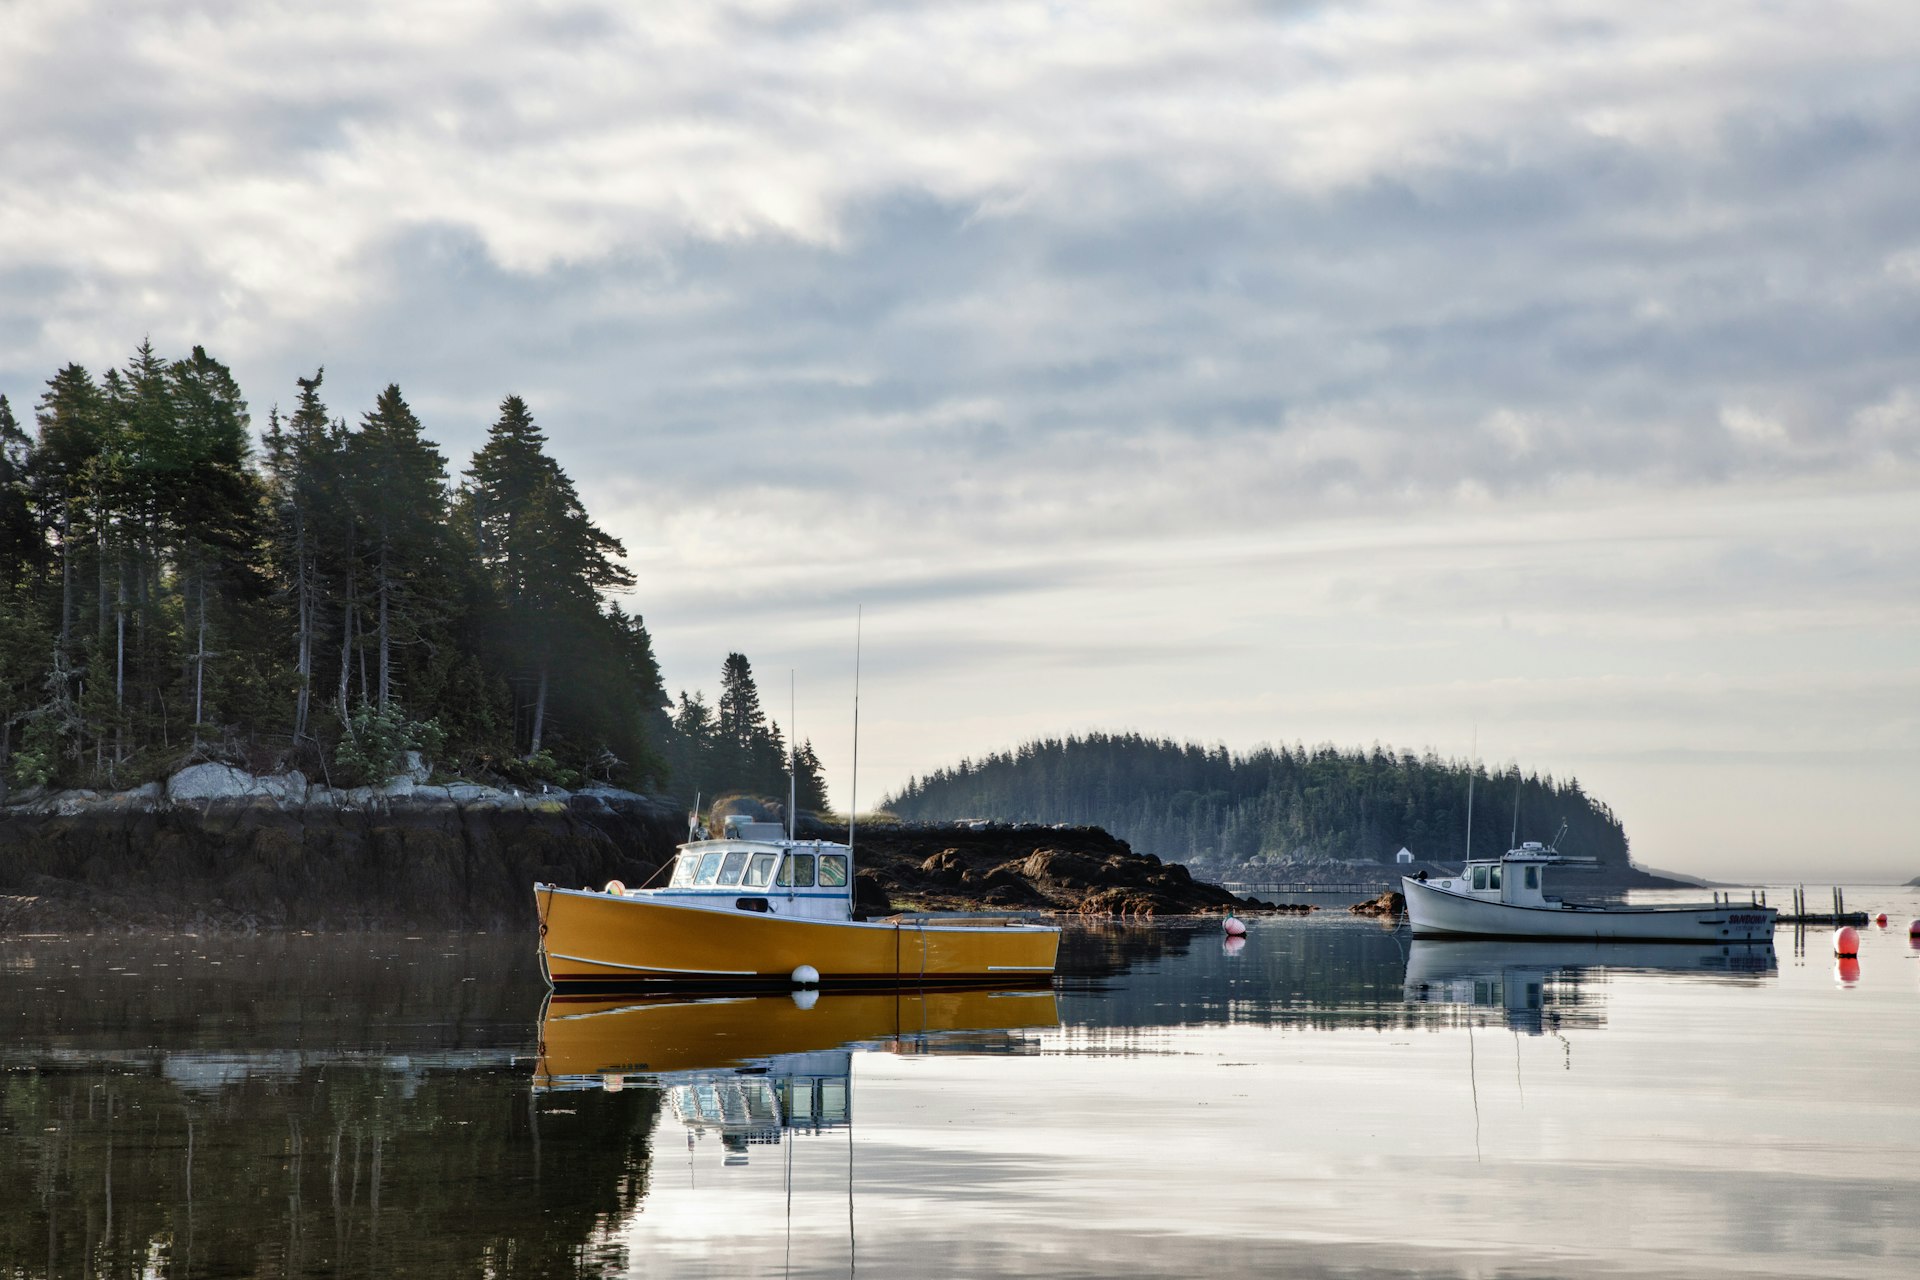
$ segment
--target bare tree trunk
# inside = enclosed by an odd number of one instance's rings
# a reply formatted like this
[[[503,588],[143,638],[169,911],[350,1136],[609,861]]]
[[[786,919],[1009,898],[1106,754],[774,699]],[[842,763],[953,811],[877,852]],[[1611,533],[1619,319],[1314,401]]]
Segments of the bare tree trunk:
[[[536,755],[541,751],[544,723],[544,716],[548,691],[548,668],[544,658],[540,667],[529,757]]]
[[[387,542],[383,524],[383,531],[379,562],[378,607],[378,686],[377,703],[383,712],[388,706],[391,690],[389,609],[391,588]]]
[[[205,574],[203,570],[198,579],[198,635],[196,657],[195,700],[195,725],[203,721],[203,711],[204,669],[207,655],[206,646],[206,611]]]
[[[125,740],[124,705],[127,589],[125,555],[121,554],[119,565],[115,618],[116,632],[116,668],[115,705],[117,714],[115,763],[125,759]]]
[[[296,701],[296,715],[293,736],[296,745],[305,738],[310,710],[312,666],[312,605],[310,579],[305,542],[304,513],[296,506],[294,512],[296,547],[297,664],[298,687]]]
[[[349,567],[346,601],[343,612],[341,657],[339,670],[338,697],[339,712],[344,722],[348,716],[352,650],[355,618],[354,583],[353,575]]]
[[[62,588],[60,634],[60,647],[63,652],[69,652],[73,611],[73,569],[71,551],[71,528],[70,511],[71,505],[70,500],[62,506],[60,525],[62,572]]]

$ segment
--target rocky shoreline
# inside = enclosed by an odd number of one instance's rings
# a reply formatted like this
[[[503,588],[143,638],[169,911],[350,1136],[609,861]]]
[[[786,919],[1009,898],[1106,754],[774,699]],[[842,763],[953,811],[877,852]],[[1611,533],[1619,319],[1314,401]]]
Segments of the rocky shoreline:
[[[0,934],[152,929],[205,931],[524,928],[533,925],[532,883],[597,886],[615,878],[635,887],[653,879],[685,836],[685,814],[664,799],[606,788],[531,793],[467,782],[431,784],[422,776],[396,778],[379,787],[332,788],[292,773],[258,777],[220,763],[185,768],[167,781],[123,792],[62,792],[24,798],[0,809]],[[859,830],[856,837],[859,909],[871,915],[894,910],[1006,910],[1116,918],[1277,910],[1192,879],[1184,867],[1138,853],[1099,828],[887,826]],[[844,840],[845,832],[816,827],[801,834]]]

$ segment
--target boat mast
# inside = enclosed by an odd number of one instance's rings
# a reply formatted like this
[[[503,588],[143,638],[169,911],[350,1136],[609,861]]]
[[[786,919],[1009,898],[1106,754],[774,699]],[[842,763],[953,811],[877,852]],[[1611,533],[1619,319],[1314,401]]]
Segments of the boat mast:
[[[1470,861],[1472,857],[1471,833],[1472,829],[1474,784],[1477,773],[1477,726],[1474,731],[1469,766],[1469,785],[1465,861]]]
[[[854,676],[852,760],[849,786],[848,831],[847,843],[850,869],[853,864],[853,852],[857,802],[858,725],[862,616],[862,606],[856,606],[856,658]]]
[[[795,672],[790,668],[789,774],[790,785],[788,811],[788,840],[793,841],[796,835],[796,827],[798,743],[797,727],[797,696],[795,690]]]
[[[1522,777],[1516,761],[1516,797],[1514,805],[1512,831],[1510,838],[1510,850],[1518,847],[1517,830],[1520,811],[1522,789]]]

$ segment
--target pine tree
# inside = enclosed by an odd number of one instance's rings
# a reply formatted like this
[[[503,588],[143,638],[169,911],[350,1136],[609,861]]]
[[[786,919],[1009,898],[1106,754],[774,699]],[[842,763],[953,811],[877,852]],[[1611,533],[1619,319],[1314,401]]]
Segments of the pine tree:
[[[266,441],[271,496],[278,526],[273,545],[277,574],[292,596],[295,663],[292,737],[296,747],[309,739],[316,656],[326,625],[322,612],[327,592],[321,568],[323,549],[338,509],[338,478],[343,471],[340,444],[319,394],[325,371],[318,368],[312,378],[296,378],[299,394],[296,411],[282,422],[276,408],[271,415]]]
[[[584,637],[601,626],[600,593],[634,584],[631,574],[616,562],[625,549],[590,521],[569,477],[545,451],[546,440],[519,396],[508,396],[469,470],[463,505],[482,562],[500,598],[506,618],[510,660],[533,684],[528,758],[542,752],[555,655],[577,650]]]
[[[828,808],[828,797],[823,768],[810,739],[804,741],[795,754],[796,804],[798,809],[819,814]]]
[[[6,396],[0,394],[0,591],[9,588],[23,589],[38,574],[45,547],[37,527],[31,503],[30,481],[33,443],[19,425]]]
[[[420,423],[405,402],[397,385],[388,385],[347,446],[352,495],[367,542],[368,578],[374,611],[377,676],[371,702],[384,711],[394,698],[395,647],[429,644],[451,608],[446,527],[447,479],[444,456],[423,436]]]
[[[690,803],[699,795],[711,797],[715,791],[715,775],[714,762],[718,747],[716,727],[712,711],[698,691],[690,695],[682,690],[673,714],[669,753],[670,771],[675,795]]]
[[[256,683],[246,665],[236,662],[212,685],[208,673],[223,635],[236,639],[245,605],[265,595],[265,492],[250,464],[252,447],[247,406],[228,368],[196,345],[189,356],[166,367],[166,406],[172,410],[171,430],[165,440],[147,445],[141,460],[161,490],[155,500],[176,572],[183,619],[188,625],[183,666],[192,672],[190,695],[195,725],[209,721],[209,695],[218,690],[226,717],[232,720],[240,687]],[[229,656],[237,658],[251,647],[236,645]]]

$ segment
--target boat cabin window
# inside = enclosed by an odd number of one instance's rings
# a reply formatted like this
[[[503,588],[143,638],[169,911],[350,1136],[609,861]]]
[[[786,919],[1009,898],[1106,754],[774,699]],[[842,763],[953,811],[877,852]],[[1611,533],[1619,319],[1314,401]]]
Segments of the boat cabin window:
[[[1529,890],[1539,890],[1539,867],[1530,865],[1525,868],[1525,888]]]
[[[1487,888],[1487,876],[1488,868],[1484,866],[1475,866],[1472,872],[1472,887],[1476,890],[1483,890]]]
[[[815,882],[815,858],[813,854],[795,854],[788,854],[781,868],[777,884],[781,887],[813,887]]]
[[[1488,868],[1488,888],[1496,890],[1501,888],[1502,868],[1496,864]]]
[[[700,855],[683,852],[677,859],[671,882],[672,887],[689,887],[693,885],[700,860]]]
[[[822,854],[819,859],[818,881],[821,886],[842,887],[847,884],[847,856],[843,854]]]
[[[725,855],[720,852],[709,852],[702,855],[695,882],[699,886],[713,885],[716,881]]]
[[[769,853],[752,854],[743,882],[744,887],[765,888],[770,884],[778,855]]]
[[[746,866],[749,856],[745,851],[726,853],[717,882],[725,886],[737,886],[740,882],[742,873]]]

